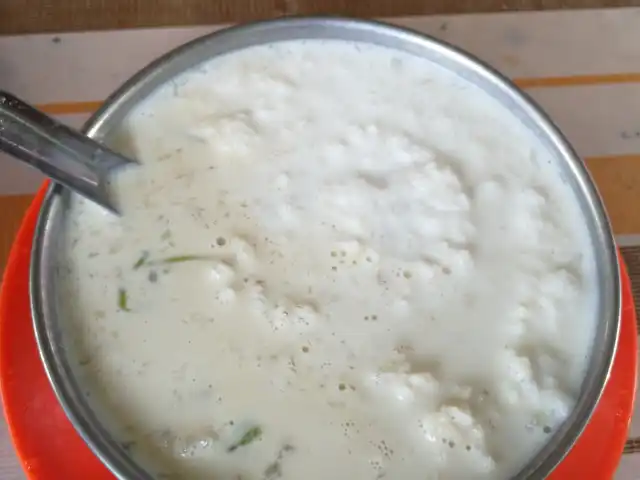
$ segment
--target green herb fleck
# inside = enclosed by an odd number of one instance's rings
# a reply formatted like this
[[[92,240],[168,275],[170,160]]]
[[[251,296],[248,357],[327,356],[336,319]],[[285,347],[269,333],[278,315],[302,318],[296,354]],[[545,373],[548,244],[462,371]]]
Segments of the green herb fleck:
[[[240,447],[245,446],[260,438],[262,434],[262,430],[260,426],[256,426],[251,428],[241,437],[239,441],[228,447],[227,452],[233,452]]]
[[[92,360],[91,357],[84,357],[78,360],[78,364],[81,366],[86,366],[90,364]]]
[[[121,311],[130,311],[129,307],[128,306],[128,297],[127,292],[124,288],[120,288],[118,292],[118,305]]]
[[[173,256],[162,259],[160,263],[168,264],[181,263],[193,261],[204,261],[212,259],[208,256],[200,255],[180,255],[178,256]]]
[[[144,266],[147,261],[149,257],[149,252],[144,250],[138,260],[134,263],[133,269],[136,270]]]
[[[273,479],[280,478],[282,474],[281,464],[279,461],[275,461],[269,465],[265,470],[263,474],[264,478],[269,480]]]
[[[282,464],[286,456],[295,450],[293,446],[289,444],[285,444],[280,450],[275,460],[271,464],[267,466],[263,473],[263,480],[276,480],[282,478]]]

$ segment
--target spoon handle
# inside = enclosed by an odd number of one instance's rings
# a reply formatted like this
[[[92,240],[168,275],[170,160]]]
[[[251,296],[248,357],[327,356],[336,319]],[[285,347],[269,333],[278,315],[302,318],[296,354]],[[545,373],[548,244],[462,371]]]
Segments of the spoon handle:
[[[0,90],[0,150],[37,169],[47,176],[76,192],[100,204],[110,210],[115,211],[106,189],[106,177],[111,169],[132,162],[115,153],[93,140],[52,118],[12,95]]]

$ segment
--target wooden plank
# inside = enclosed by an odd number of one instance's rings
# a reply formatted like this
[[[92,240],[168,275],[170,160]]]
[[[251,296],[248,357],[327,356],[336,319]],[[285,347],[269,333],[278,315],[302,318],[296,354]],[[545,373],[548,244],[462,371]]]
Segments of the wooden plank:
[[[62,1],[40,0],[1,0],[0,5],[0,34],[111,29],[144,27],[211,24],[244,21],[296,14],[338,14],[351,16],[368,17],[495,12],[513,10],[579,9],[640,6],[640,0],[189,0],[171,1],[143,0],[66,0]]]
[[[622,247],[621,252],[628,270],[631,281],[635,304],[636,312],[640,312],[640,246],[631,246],[629,247]],[[638,439],[638,443],[635,448],[640,452],[640,439]],[[637,319],[638,324],[638,328],[640,331],[640,315]]]
[[[632,234],[640,232],[640,216],[635,206],[640,204],[640,155],[624,155],[624,156],[596,158],[587,159],[586,163],[603,199],[616,234]]]
[[[4,270],[9,253],[15,236],[25,213],[32,200],[33,195],[18,195],[16,196],[8,196],[0,197],[0,211],[2,214],[0,217],[0,278]]]

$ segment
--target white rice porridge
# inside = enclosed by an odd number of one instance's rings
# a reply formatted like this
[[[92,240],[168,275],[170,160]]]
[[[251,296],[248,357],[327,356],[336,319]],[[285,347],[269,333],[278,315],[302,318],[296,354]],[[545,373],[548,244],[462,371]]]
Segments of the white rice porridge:
[[[74,196],[61,260],[69,267],[61,287],[67,331],[77,353],[77,369],[89,395],[127,449],[161,478],[236,480],[506,479],[518,472],[569,415],[579,395],[595,331],[595,277],[589,237],[573,193],[563,182],[550,156],[511,114],[475,86],[424,59],[371,45],[319,40],[286,42],[248,49],[213,59],[157,90],[128,117],[113,140],[117,147],[139,159],[144,166],[122,176],[115,187],[125,215],[119,219]]]

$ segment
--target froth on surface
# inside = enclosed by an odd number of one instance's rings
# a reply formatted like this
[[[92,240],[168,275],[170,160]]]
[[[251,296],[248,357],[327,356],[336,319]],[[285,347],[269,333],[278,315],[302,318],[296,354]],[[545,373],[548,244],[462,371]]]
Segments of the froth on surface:
[[[69,337],[77,352],[79,373],[91,398],[111,420],[111,426],[127,448],[165,478],[268,479],[503,479],[517,473],[569,414],[579,393],[594,331],[592,259],[576,200],[561,180],[549,157],[511,116],[477,88],[422,59],[378,47],[340,42],[306,41],[252,48],[207,62],[158,90],[131,114],[111,141],[145,165],[115,186],[126,214],[118,220],[80,199],[73,199],[63,260],[69,268],[60,291],[66,305]]]

